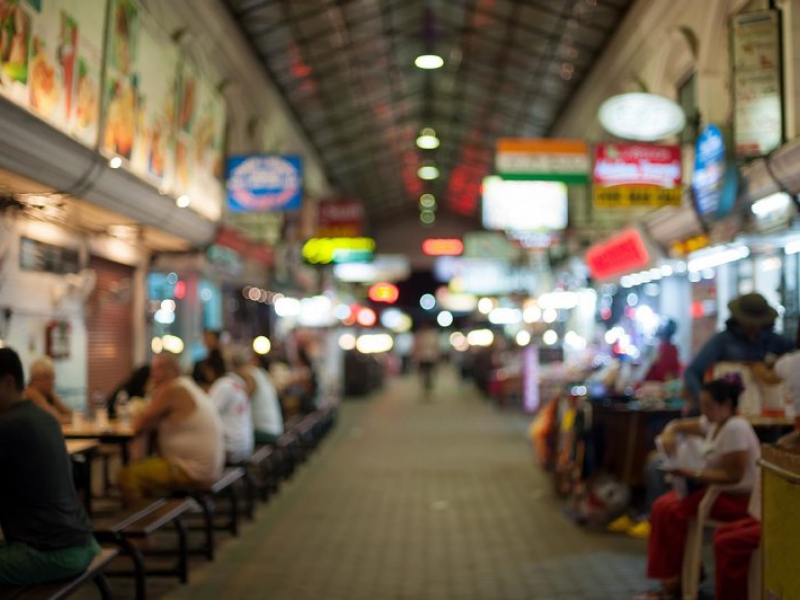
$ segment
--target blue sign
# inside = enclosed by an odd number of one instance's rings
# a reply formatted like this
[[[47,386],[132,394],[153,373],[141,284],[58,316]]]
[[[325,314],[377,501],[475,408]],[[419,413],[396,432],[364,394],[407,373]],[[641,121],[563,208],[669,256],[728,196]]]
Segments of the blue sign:
[[[300,208],[302,199],[302,163],[300,158],[295,156],[264,155],[231,156],[228,161],[227,180],[228,209],[233,212],[260,212],[294,210]]]
[[[713,220],[719,219],[727,215],[732,209],[736,199],[738,184],[738,176],[735,165],[726,161],[726,152],[724,139],[721,130],[715,125],[708,125],[702,131],[697,141],[695,155],[694,171],[692,181],[692,190],[696,211],[701,218]]]

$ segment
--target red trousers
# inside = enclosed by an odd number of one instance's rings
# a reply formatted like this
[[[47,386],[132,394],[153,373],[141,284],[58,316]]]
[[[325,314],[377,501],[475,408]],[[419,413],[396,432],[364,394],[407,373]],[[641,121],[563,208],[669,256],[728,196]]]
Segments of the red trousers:
[[[681,499],[674,490],[659,497],[653,505],[650,516],[651,530],[648,547],[648,556],[647,577],[656,579],[665,580],[680,576],[689,522],[695,514],[706,490],[701,490]],[[734,521],[746,517],[749,497],[745,495],[733,495],[720,493],[710,512],[710,518],[722,521]]]
[[[748,586],[747,582],[751,556],[754,550],[759,547],[761,534],[761,522],[753,517],[746,518],[722,525],[716,531],[713,539],[715,558],[716,590],[715,597],[727,600],[748,600]]]

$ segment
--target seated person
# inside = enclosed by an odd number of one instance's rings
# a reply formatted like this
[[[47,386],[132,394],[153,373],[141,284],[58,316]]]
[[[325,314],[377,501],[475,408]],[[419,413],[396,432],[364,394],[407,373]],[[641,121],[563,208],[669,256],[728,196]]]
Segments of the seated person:
[[[705,439],[706,466],[702,469],[690,472],[684,469],[672,470],[671,474],[687,478],[702,486],[714,485],[721,491],[709,514],[714,520],[733,521],[746,517],[749,499],[755,481],[760,448],[759,441],[749,421],[735,414],[743,387],[739,376],[733,375],[704,384],[701,389],[700,398],[701,417],[680,419],[670,422],[660,437],[666,453],[675,454],[679,436],[698,436]],[[649,539],[647,576],[661,581],[664,595],[676,594],[680,589],[680,574],[689,522],[696,512],[705,492],[704,488],[681,498],[674,490],[658,498],[651,509],[651,534]]]
[[[276,390],[267,372],[252,362],[246,350],[240,348],[231,356],[234,369],[245,382],[250,397],[255,443],[260,444],[275,444],[277,440],[284,432],[282,411]]]
[[[193,378],[204,390],[208,391],[212,383],[226,373],[226,366],[223,356],[221,342],[221,332],[214,330],[205,330],[203,336],[204,341],[207,351],[206,357],[195,364],[192,373]]]
[[[221,476],[224,460],[224,449],[221,421],[209,396],[188,377],[182,376],[178,356],[164,352],[154,357],[151,368],[151,379],[154,386],[154,392],[151,401],[134,422],[133,427],[136,434],[155,432],[160,456],[133,462],[121,471],[118,480],[125,505],[129,506],[144,496],[156,496],[172,490],[195,486],[202,487],[210,484]]]
[[[23,396],[24,380],[22,366],[18,356],[11,348],[0,348],[0,482],[0,522],[5,538],[0,544],[0,584],[29,585],[70,578],[84,572],[100,549],[92,533],[92,524],[80,503],[72,481],[71,466],[60,424],[52,415]]]
[[[146,364],[135,369],[128,378],[115,389],[108,397],[106,401],[106,405],[109,411],[109,418],[117,418],[117,401],[122,392],[128,399],[137,398],[147,398],[152,392],[152,384],[150,378],[150,365]]]
[[[72,412],[55,392],[55,376],[54,365],[50,357],[40,357],[33,361],[30,368],[30,378],[28,386],[25,392],[25,397],[33,402],[41,408],[54,416],[62,423],[70,423]]]
[[[254,447],[254,430],[249,397],[246,384],[243,378],[235,372],[228,372],[211,384],[209,395],[221,418],[222,422],[225,452],[227,461],[234,464],[244,461],[252,454]]]

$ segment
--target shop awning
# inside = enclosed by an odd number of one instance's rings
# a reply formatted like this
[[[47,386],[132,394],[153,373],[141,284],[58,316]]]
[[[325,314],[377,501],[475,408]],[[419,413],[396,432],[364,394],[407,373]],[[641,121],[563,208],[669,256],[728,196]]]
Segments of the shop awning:
[[[49,187],[61,193],[75,196],[126,216],[141,224],[167,232],[184,239],[196,246],[204,246],[213,241],[217,225],[189,209],[180,209],[171,198],[161,195],[156,188],[121,169],[111,169],[106,159],[7,101],[0,99],[0,167]]]
[[[221,226],[217,232],[215,243],[233,250],[242,256],[243,259],[248,260],[263,266],[268,267],[273,263],[273,254],[272,249],[263,244],[251,241],[235,228],[225,226]]]

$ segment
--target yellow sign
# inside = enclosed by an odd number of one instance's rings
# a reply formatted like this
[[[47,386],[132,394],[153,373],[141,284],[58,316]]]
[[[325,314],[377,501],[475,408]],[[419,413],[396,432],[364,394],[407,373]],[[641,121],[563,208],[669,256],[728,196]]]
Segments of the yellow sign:
[[[653,208],[665,206],[677,206],[681,205],[682,192],[681,188],[666,189],[654,186],[619,186],[607,187],[595,185],[593,189],[593,203],[596,208]]]
[[[312,238],[305,243],[302,249],[303,259],[312,264],[322,264],[370,261],[375,247],[375,242],[372,238],[358,237],[351,238],[344,237],[342,238]]]
[[[693,237],[682,240],[679,240],[672,243],[672,254],[679,257],[683,257],[695,251],[706,247],[710,245],[710,240],[704,233]]]

